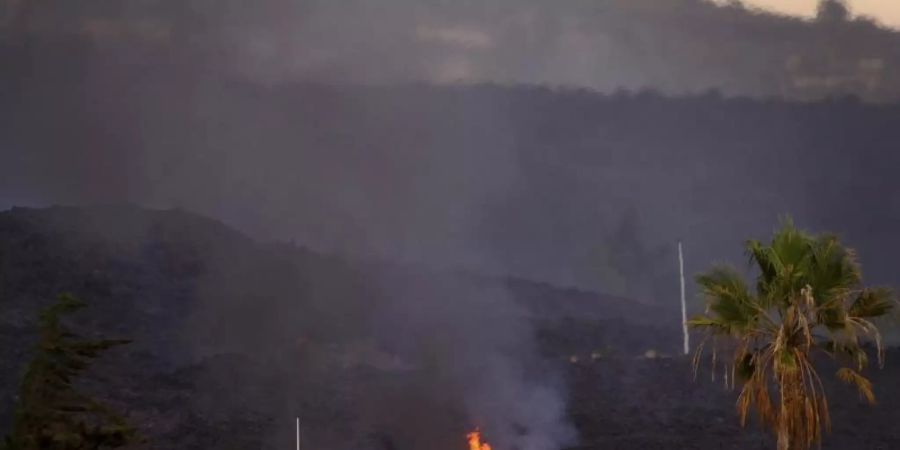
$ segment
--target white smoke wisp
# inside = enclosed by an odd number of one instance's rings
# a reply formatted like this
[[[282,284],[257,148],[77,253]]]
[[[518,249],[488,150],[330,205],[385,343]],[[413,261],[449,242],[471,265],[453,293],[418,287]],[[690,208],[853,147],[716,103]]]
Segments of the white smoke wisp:
[[[402,285],[384,285],[385,289],[392,289],[394,305],[381,311],[385,315],[377,319],[382,325],[382,342],[401,351],[421,367],[434,391],[451,392],[465,416],[466,426],[480,428],[496,448],[512,448],[524,450],[558,450],[576,442],[576,432],[566,415],[566,392],[557,370],[539,357],[533,330],[528,316],[514,301],[507,289],[501,286],[486,286],[460,279],[448,280],[430,280]]]

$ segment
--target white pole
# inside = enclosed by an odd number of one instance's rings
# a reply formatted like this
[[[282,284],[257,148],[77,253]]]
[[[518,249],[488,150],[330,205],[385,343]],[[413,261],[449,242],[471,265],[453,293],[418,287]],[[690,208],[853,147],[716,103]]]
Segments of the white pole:
[[[688,355],[690,351],[689,337],[689,333],[687,321],[687,316],[685,292],[684,265],[683,250],[681,240],[678,243],[679,264],[680,276],[680,291],[682,315],[684,347],[684,354]]]
[[[299,417],[297,417],[296,420],[296,450],[300,450],[300,428]]]

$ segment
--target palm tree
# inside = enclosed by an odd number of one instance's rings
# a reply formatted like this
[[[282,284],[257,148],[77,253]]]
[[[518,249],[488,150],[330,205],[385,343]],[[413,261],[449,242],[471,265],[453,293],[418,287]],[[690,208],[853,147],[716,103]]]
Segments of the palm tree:
[[[816,353],[826,354],[838,362],[837,378],[855,386],[869,403],[875,403],[872,383],[861,374],[868,362],[866,346],[873,342],[879,365],[883,363],[881,335],[873,320],[889,314],[897,303],[887,288],[870,288],[862,285],[861,272],[853,250],[843,247],[834,235],[812,235],[796,228],[790,220],[786,220],[767,246],[757,241],[747,241],[746,246],[751,262],[759,271],[754,293],[736,270],[723,266],[718,266],[696,277],[707,306],[706,313],[689,321],[689,325],[705,333],[705,338],[694,354],[695,375],[706,345],[712,346],[712,366],[716,367],[716,354],[725,351],[733,354],[733,359],[723,364],[726,384],[741,386],[736,407],[742,426],[746,424],[750,410],[754,409],[760,422],[774,432],[779,450],[807,449],[821,441],[822,431],[830,428],[828,405],[821,379],[813,364]]]

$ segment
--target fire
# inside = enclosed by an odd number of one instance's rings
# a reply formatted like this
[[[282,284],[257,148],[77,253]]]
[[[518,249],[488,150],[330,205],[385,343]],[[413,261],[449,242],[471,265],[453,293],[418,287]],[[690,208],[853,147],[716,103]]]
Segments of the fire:
[[[469,446],[469,450],[492,450],[491,446],[487,442],[481,443],[481,432],[476,428],[475,430],[467,434],[467,437]]]

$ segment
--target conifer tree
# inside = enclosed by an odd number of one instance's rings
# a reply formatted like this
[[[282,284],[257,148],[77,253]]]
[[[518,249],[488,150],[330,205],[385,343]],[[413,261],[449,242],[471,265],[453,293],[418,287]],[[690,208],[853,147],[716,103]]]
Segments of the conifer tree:
[[[85,339],[75,334],[63,324],[62,317],[87,306],[83,302],[68,294],[61,294],[55,304],[41,311],[39,318],[40,334],[34,357],[27,368],[20,390],[12,431],[0,446],[1,450],[95,450],[121,447],[135,440],[136,432],[124,419],[93,398],[78,391],[75,385],[77,380],[103,351],[130,342],[123,340],[97,340]]]

